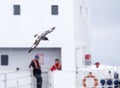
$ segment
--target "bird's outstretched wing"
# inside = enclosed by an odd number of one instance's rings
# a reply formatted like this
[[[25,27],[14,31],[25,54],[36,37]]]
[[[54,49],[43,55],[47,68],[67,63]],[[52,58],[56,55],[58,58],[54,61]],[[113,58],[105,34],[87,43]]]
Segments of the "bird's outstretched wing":
[[[28,52],[29,53],[35,48],[30,48]]]
[[[35,34],[34,37],[35,37],[39,34]]]
[[[55,30],[55,27],[54,27],[50,28],[50,29],[46,31],[41,34],[43,36],[45,36]]]
[[[37,41],[37,39],[29,50],[28,53],[29,53],[37,47],[40,41],[41,40]]]
[[[28,52],[29,53],[36,48],[38,44],[36,45],[35,46],[30,48]]]

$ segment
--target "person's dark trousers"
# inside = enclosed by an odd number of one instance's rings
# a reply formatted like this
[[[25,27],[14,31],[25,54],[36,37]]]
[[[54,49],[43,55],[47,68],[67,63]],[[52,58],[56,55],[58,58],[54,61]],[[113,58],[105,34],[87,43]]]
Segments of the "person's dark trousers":
[[[36,76],[37,82],[37,88],[42,88],[42,78],[43,77],[39,76],[37,78]]]
[[[42,78],[40,74],[35,74],[35,75],[37,82],[37,88],[42,88]]]

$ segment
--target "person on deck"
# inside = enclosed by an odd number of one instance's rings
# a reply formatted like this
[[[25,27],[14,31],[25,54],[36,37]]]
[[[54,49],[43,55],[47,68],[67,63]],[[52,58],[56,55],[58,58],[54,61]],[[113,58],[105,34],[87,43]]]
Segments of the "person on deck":
[[[61,70],[61,64],[59,60],[60,59],[55,59],[55,63],[50,69],[51,71],[60,70]]]
[[[29,66],[30,69],[32,66],[33,70],[33,74],[37,81],[37,88],[42,88],[42,82],[41,71],[41,67],[39,63],[39,55],[35,55],[35,57],[31,62]]]

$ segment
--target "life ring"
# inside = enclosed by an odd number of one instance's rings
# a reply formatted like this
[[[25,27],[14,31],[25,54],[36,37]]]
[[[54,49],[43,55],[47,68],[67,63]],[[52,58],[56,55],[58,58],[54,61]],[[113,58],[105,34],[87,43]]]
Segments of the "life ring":
[[[90,74],[84,77],[82,81],[82,83],[84,87],[85,88],[87,87],[86,82],[87,78],[93,78],[94,80],[94,84],[92,88],[96,88],[98,85],[98,80],[95,76],[90,73]]]

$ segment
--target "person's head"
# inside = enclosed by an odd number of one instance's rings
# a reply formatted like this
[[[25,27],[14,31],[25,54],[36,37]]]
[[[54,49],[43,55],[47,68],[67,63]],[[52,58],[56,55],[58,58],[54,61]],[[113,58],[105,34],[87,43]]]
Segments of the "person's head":
[[[35,59],[38,60],[39,60],[39,55],[35,55]]]
[[[56,64],[60,62],[58,58],[56,58],[55,61]]]

